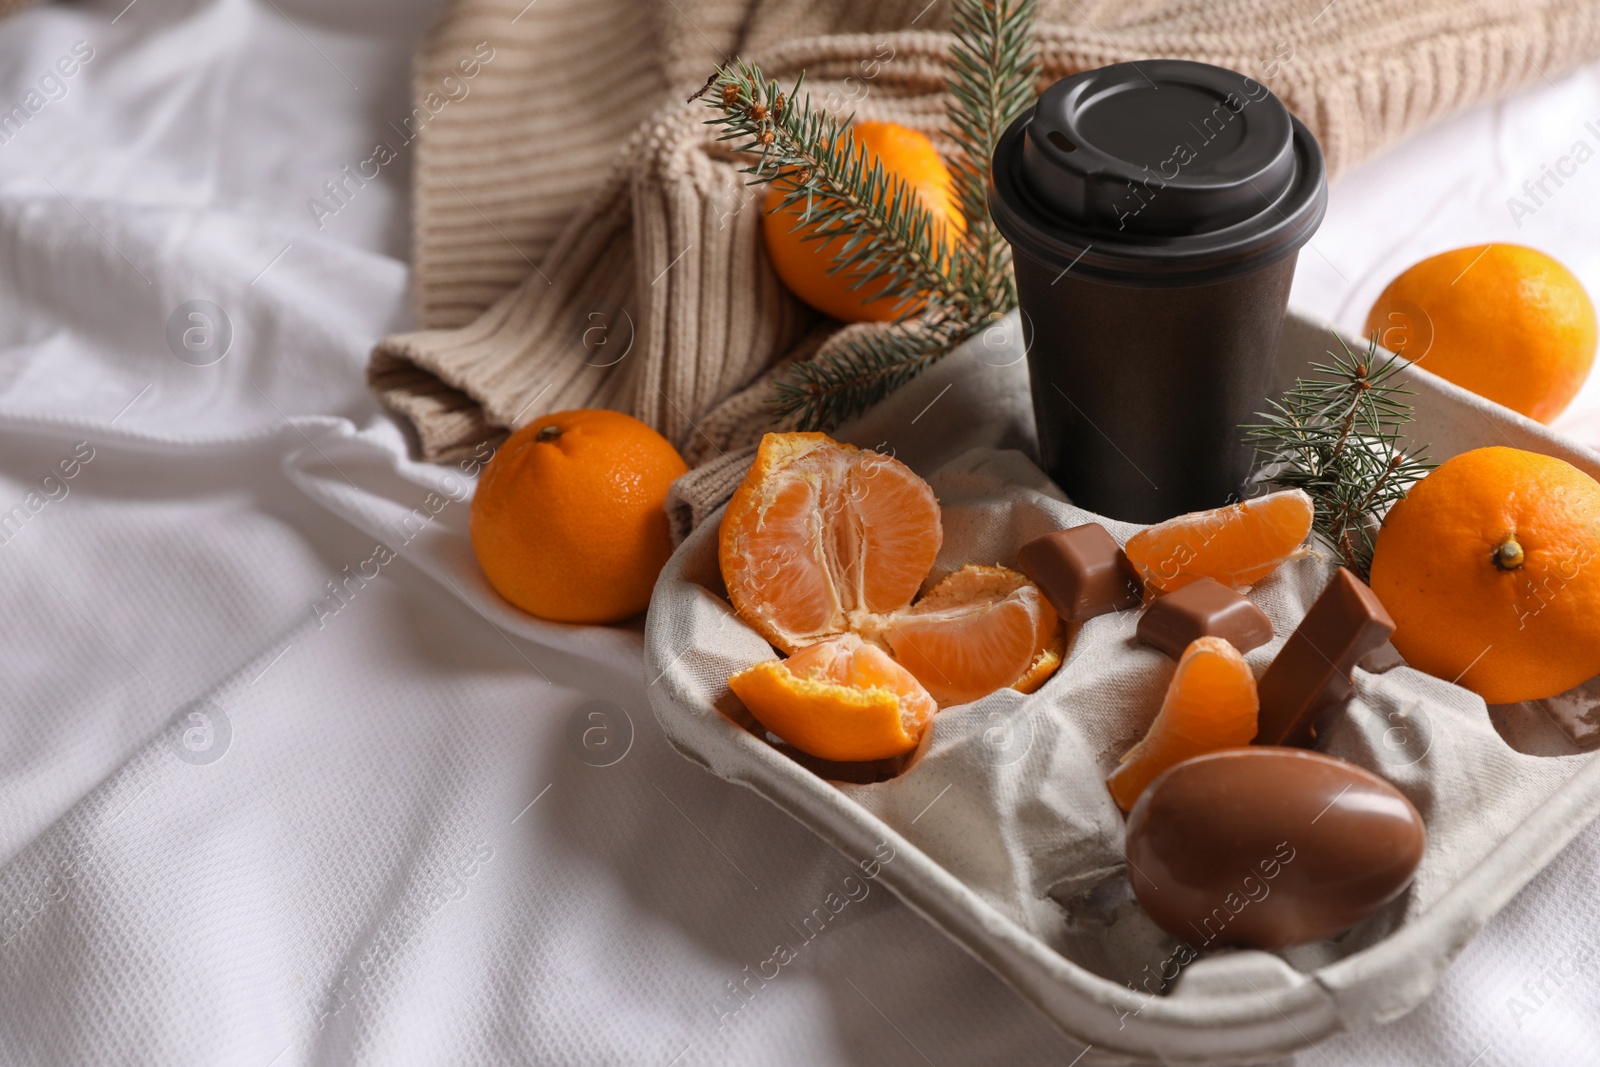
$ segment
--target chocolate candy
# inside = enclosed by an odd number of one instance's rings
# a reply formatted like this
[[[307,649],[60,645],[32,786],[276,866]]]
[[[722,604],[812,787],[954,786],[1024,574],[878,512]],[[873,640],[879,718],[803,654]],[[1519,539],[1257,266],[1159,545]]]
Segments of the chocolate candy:
[[[1017,552],[1017,567],[1038,586],[1062,619],[1074,622],[1112,611],[1136,606],[1141,600],[1140,584],[1128,559],[1107,530],[1097,523],[1088,523],[1044,536],[1026,544]]]
[[[1247,652],[1270,641],[1274,632],[1269,618],[1246,597],[1210,578],[1202,577],[1158,598],[1145,611],[1137,626],[1137,638],[1177,658],[1197,637],[1210,636],[1223,638],[1241,652]]]
[[[1248,747],[1206,754],[1180,763],[1156,779],[1136,803],[1128,821],[1126,853],[1132,886],[1142,907],[1161,928],[1198,950],[1228,945],[1271,950],[1321,940],[1347,930],[1399,895],[1410,882],[1425,850],[1425,829],[1420,815],[1406,797],[1384,780],[1358,766],[1317,753],[1282,747]]]
[[[1256,745],[1310,745],[1316,720],[1326,711],[1347,699],[1352,689],[1351,674],[1358,659],[1383,645],[1396,626],[1371,590],[1346,569],[1340,567],[1259,681],[1260,725]]]

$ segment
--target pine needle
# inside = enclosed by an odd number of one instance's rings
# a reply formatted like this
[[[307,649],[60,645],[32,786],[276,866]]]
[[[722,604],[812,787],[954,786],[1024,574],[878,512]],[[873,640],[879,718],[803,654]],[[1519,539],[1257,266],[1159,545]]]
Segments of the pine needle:
[[[1400,361],[1379,358],[1376,336],[1363,356],[1358,357],[1340,340],[1344,355],[1329,351],[1332,362],[1311,364],[1318,377],[1302,378],[1253,423],[1242,427],[1261,458],[1260,477],[1287,488],[1303,488],[1315,503],[1313,532],[1339,555],[1344,564],[1364,579],[1369,571],[1376,533],[1389,508],[1435,466],[1423,458],[1424,448],[1409,453],[1400,443],[1414,410],[1402,398],[1415,394],[1399,379]]]

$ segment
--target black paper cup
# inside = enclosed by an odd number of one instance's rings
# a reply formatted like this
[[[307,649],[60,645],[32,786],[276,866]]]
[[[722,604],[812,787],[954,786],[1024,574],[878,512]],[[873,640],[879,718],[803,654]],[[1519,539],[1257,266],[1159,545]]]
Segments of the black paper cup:
[[[1042,462],[1075,504],[1112,518],[1147,523],[1237,500],[1250,471],[1252,456],[1239,427],[1264,408],[1297,254],[1325,214],[1327,191],[1322,153],[1314,138],[1265,87],[1242,74],[1194,61],[1152,60],[1100,68],[1056,82],[1001,138],[994,157],[990,210],[1012,249]]]

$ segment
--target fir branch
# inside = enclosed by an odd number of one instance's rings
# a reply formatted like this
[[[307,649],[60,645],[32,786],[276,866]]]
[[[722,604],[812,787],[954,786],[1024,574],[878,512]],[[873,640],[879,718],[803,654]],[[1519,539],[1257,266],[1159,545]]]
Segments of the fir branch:
[[[1037,11],[1037,0],[963,0],[955,5],[952,15],[953,44],[947,88],[950,95],[946,111],[951,135],[960,152],[951,167],[956,198],[966,222],[959,276],[976,304],[1005,312],[1016,304],[1008,246],[998,232],[988,211],[987,196],[994,148],[1009,123],[1032,103],[1039,69],[1032,33]]]
[[[1425,460],[1421,449],[1408,453],[1401,441],[1414,410],[1402,398],[1413,395],[1398,376],[1402,364],[1395,360],[1380,358],[1376,336],[1360,358],[1340,341],[1345,354],[1329,353],[1333,363],[1312,363],[1316,377],[1298,379],[1280,401],[1269,401],[1269,410],[1257,416],[1263,421],[1242,427],[1262,458],[1261,476],[1283,486],[1304,489],[1315,502],[1313,532],[1340,554],[1343,563],[1364,579],[1367,575],[1377,530],[1387,510],[1435,465]]]
[[[843,273],[852,280],[851,290],[882,280],[876,299],[892,301],[899,312],[920,299],[931,309],[964,308],[968,298],[951,277],[951,252],[941,227],[908,184],[858,147],[850,123],[811,108],[809,97],[800,98],[803,75],[786,95],[756,67],[741,59],[714,78],[708,89],[720,115],[707,123],[725,128],[718,140],[735,140],[734,151],[757,155],[756,162],[741,169],[757,184],[775,183],[784,194],[778,211],[803,204],[795,230],[805,229],[804,240],[823,242],[843,238],[833,251],[829,273]]]
[[[932,318],[924,317],[896,324],[886,330],[844,339],[823,358],[800,362],[775,383],[774,403],[781,415],[797,414],[801,427],[833,428],[898,389],[980,328],[949,316]]]
[[[777,416],[798,415],[802,428],[828,430],[869,408],[964,340],[1000,318],[1016,304],[1008,248],[988,215],[987,196],[993,148],[1009,122],[1032,102],[1038,70],[1033,34],[1037,0],[957,0],[952,18],[955,41],[950,57],[947,118],[959,157],[951,161],[954,190],[966,224],[960,241],[953,244],[907,185],[858,149],[850,123],[812,109],[809,97],[800,97],[803,75],[786,95],[755,66],[742,60],[718,70],[691,100],[705,95],[718,114],[707,123],[723,127],[719,140],[734,141],[734,151],[757,157],[744,170],[755,184],[775,182],[784,195],[779,210],[802,206],[796,229],[805,228],[807,240],[834,241],[829,273],[844,273],[854,290],[873,285],[874,300],[888,300],[901,321],[876,335],[844,341],[818,360],[797,363],[777,385],[773,403]]]

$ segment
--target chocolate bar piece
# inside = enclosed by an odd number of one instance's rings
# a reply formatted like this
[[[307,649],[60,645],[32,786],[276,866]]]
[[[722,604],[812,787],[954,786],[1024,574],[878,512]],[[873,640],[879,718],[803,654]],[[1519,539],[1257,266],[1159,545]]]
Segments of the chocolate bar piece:
[[[1384,644],[1396,626],[1373,592],[1345,568],[1340,568],[1258,682],[1260,706],[1257,745],[1310,745],[1315,722],[1324,712],[1347,699],[1352,689],[1351,674],[1357,660]]]
[[[1241,594],[1208,577],[1202,577],[1158,598],[1144,612],[1137,626],[1137,638],[1177,658],[1197,637],[1212,636],[1226,640],[1242,653],[1269,642],[1274,635],[1271,622],[1261,609]]]
[[[1075,622],[1108,612],[1134,607],[1141,602],[1140,584],[1130,563],[1120,547],[1105,528],[1096,523],[1088,523],[1044,536],[1024,545],[1017,553],[1017,567],[1035,583],[1063,619]]]

